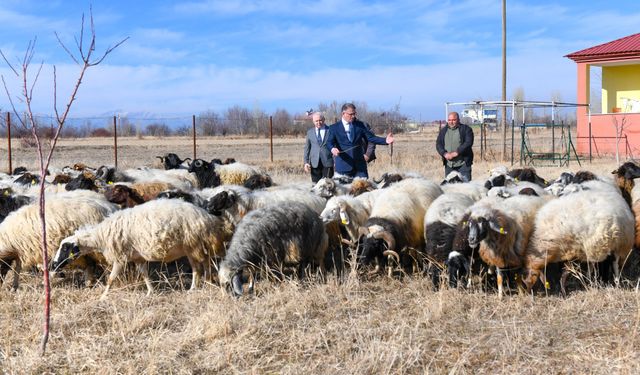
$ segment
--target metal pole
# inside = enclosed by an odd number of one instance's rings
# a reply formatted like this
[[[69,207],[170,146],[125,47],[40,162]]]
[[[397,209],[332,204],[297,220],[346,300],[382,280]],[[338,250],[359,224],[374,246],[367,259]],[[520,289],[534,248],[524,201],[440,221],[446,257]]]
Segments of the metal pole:
[[[117,170],[118,164],[118,155],[117,136],[117,120],[115,114],[113,117],[113,126],[114,146],[114,165]]]
[[[11,123],[10,112],[7,112],[7,129],[8,149],[8,167],[9,169],[8,174],[12,174],[12,156],[11,135]]]
[[[553,101],[552,102],[552,149],[553,164],[555,165],[555,105]]]
[[[192,127],[193,147],[193,160],[196,160],[196,116],[194,115],[192,115]]]
[[[507,62],[506,59],[506,0],[503,0],[502,3],[502,88],[501,99],[503,102],[506,101]],[[502,117],[503,133],[502,142],[503,140],[502,157],[503,161],[506,161],[507,150],[506,147],[507,130],[506,128],[507,124],[506,117],[506,107],[502,107]],[[512,137],[512,166],[513,164],[513,135]],[[512,136],[513,134],[513,123],[512,125]]]
[[[272,116],[269,116],[269,124],[270,142],[270,161],[272,162],[274,161],[273,154],[273,125]]]

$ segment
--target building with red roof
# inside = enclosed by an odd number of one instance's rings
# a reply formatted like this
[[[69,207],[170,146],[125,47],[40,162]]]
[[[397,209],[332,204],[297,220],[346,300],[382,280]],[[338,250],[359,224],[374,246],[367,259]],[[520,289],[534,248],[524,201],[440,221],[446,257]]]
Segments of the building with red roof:
[[[577,63],[577,103],[592,103],[590,95],[592,89],[590,79],[591,67],[600,67],[602,71],[602,80],[601,97],[602,109],[601,113],[589,113],[586,107],[577,107],[577,132],[578,140],[577,144],[578,152],[584,154],[589,152],[589,147],[595,148],[598,153],[613,153],[616,149],[616,131],[627,138],[632,154],[636,156],[640,155],[640,32],[613,41],[588,48],[569,54],[565,56]],[[620,145],[620,152],[623,153],[626,146]]]

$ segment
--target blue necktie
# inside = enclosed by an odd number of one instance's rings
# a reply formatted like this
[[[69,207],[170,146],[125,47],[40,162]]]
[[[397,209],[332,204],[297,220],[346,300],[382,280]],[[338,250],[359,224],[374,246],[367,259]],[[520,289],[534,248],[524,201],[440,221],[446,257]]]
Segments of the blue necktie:
[[[317,134],[317,139],[319,144],[323,143],[322,142],[322,139],[320,130],[318,127]]]

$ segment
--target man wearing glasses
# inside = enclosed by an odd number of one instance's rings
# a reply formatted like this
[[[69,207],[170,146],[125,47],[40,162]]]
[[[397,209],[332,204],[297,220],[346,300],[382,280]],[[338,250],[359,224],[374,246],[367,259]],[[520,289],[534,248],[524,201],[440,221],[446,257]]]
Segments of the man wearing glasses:
[[[366,127],[364,123],[356,119],[356,106],[351,103],[347,103],[342,106],[342,118],[336,123],[329,127],[329,132],[326,145],[334,157],[336,173],[352,177],[361,177],[368,178],[367,165],[364,156],[362,144],[366,141],[374,144],[383,145],[388,145],[394,142],[393,134],[389,133],[386,138],[376,136]]]

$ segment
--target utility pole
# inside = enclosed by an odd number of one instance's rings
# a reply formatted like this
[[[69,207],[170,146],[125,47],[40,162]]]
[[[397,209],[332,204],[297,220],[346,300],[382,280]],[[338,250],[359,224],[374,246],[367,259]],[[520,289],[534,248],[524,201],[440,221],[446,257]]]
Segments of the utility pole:
[[[502,0],[502,94],[501,99],[504,103],[506,100],[506,55],[506,0]],[[507,121],[506,116],[507,112],[506,107],[503,103],[502,108],[502,112],[501,119],[503,131],[502,144],[503,144],[502,153],[502,160],[503,162],[507,161],[507,147],[506,143],[507,137]]]

